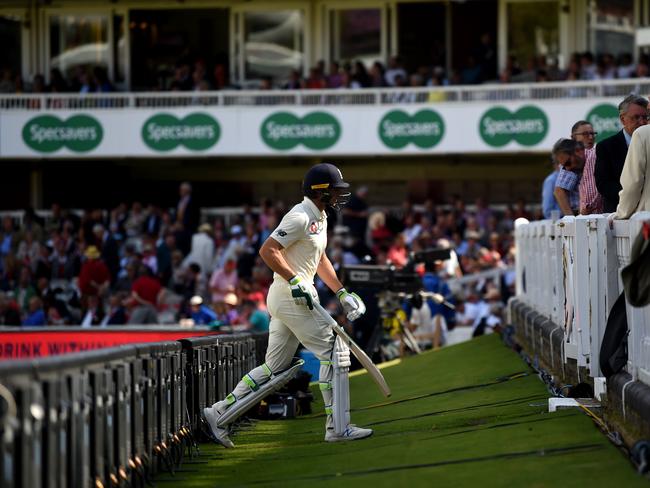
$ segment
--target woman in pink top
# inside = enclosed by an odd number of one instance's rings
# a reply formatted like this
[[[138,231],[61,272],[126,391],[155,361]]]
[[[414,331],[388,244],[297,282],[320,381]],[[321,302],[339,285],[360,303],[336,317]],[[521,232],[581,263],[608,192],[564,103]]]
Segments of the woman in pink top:
[[[210,279],[210,289],[212,293],[212,303],[223,302],[226,294],[230,292],[234,292],[238,283],[238,277],[236,267],[236,261],[233,259],[228,259],[222,269],[217,268],[213,273]]]

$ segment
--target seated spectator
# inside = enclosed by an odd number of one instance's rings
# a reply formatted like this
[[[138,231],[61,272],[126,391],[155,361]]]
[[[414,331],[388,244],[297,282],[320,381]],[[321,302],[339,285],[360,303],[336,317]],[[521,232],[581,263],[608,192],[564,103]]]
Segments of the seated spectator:
[[[40,298],[36,296],[34,296],[29,299],[28,313],[25,319],[22,324],[24,326],[42,326],[46,325],[46,318],[45,313],[43,309],[43,304]]]
[[[245,300],[242,305],[242,317],[246,322],[251,330],[257,332],[269,332],[270,316],[263,306],[263,302],[259,301]]]
[[[11,295],[4,292],[0,291],[0,325],[11,326],[17,326],[21,325],[20,309],[19,309],[18,305]]]
[[[24,313],[29,310],[32,297],[36,296],[36,291],[32,283],[31,273],[28,267],[22,267],[20,271],[20,277],[17,285],[14,291],[14,295],[21,310]]]
[[[204,304],[202,296],[195,295],[190,299],[191,317],[195,325],[220,325],[218,319],[217,315],[208,305]]]
[[[235,259],[228,259],[225,263],[225,267],[215,269],[210,279],[209,285],[210,287],[212,303],[220,302],[224,300],[226,294],[236,290],[238,282],[238,277],[236,263]]]
[[[407,264],[408,258],[408,248],[407,248],[404,234],[400,233],[395,237],[393,244],[390,247],[387,254],[387,259],[391,262],[398,268],[402,268]]]
[[[158,323],[157,312],[157,307],[159,296],[163,290],[160,284],[148,267],[142,265],[139,271],[139,275],[132,285],[131,296],[133,308],[130,315],[128,324],[154,324]]]
[[[127,323],[127,317],[126,308],[124,304],[127,294],[123,292],[116,292],[109,299],[109,304],[108,309],[100,325],[104,326],[117,325],[123,325]]]
[[[224,302],[226,306],[226,312],[227,320],[228,324],[233,325],[240,324],[240,318],[239,313],[237,309],[238,299],[236,293],[227,293],[224,298]]]
[[[105,316],[105,312],[101,301],[97,295],[89,295],[84,299],[85,305],[82,311],[82,316],[81,327],[87,327],[96,326],[101,324]]]

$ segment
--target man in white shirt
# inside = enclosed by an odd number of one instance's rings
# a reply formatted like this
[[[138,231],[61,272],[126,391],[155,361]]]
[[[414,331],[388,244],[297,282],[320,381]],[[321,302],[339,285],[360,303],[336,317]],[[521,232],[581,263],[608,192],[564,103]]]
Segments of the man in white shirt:
[[[267,295],[267,306],[271,317],[269,329],[269,342],[264,364],[250,371],[226,398],[203,410],[203,415],[216,441],[227,447],[234,447],[228,436],[228,427],[218,420],[231,409],[239,415],[238,410],[248,395],[254,398],[259,390],[265,391],[264,384],[274,381],[290,368],[293,356],[300,342],[321,360],[319,382],[327,414],[325,440],[329,442],[359,439],[371,436],[372,430],[349,425],[349,410],[341,409],[342,402],[336,405],[334,399],[348,399],[347,368],[349,364],[349,351],[334,334],[327,321],[314,310],[314,303],[318,298],[313,282],[315,274],[337,295],[349,320],[355,320],[365,313],[365,306],[357,294],[346,292],[325,252],[327,241],[327,220],[325,210],[328,206],[338,210],[349,200],[349,184],[345,182],[339,169],[332,164],[322,163],[311,168],[305,176],[303,184],[304,200],[290,210],[262,246],[259,254],[274,273],[274,280]]]

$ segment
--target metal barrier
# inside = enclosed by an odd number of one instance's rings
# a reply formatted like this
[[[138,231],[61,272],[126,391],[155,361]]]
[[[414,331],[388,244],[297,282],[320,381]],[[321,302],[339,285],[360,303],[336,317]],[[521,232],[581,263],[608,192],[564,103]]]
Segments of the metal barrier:
[[[650,78],[636,79],[533,83],[466,85],[409,88],[269,91],[252,90],[191,92],[116,93],[106,94],[16,94],[0,96],[0,110],[56,111],[86,109],[109,110],[132,109],[147,109],[164,107],[215,106],[275,106],[372,105],[390,105],[414,103],[467,102],[483,101],[498,102],[529,100],[575,99],[601,97],[615,97],[622,98],[631,92],[645,94],[650,92]]]
[[[162,470],[172,471],[182,464],[185,455],[193,455],[194,437],[200,426],[200,410],[223,397],[247,370],[262,362],[267,340],[267,334],[239,334],[201,337],[154,343],[127,345],[88,352],[43,358],[33,361],[7,361],[0,364],[0,483],[3,488],[27,487],[145,486],[156,473]]]
[[[623,289],[619,271],[629,263],[632,244],[641,231],[643,222],[650,220],[650,213],[642,212],[625,221],[615,221],[612,230],[605,215],[566,217],[557,222],[541,221],[520,226],[516,230],[517,254],[517,300],[528,307],[527,313],[549,321],[554,326],[547,329],[550,334],[561,334],[564,362],[576,360],[579,374],[582,367],[594,378],[602,376],[599,365],[599,352],[609,312]],[[632,307],[628,302],[627,307],[629,357],[626,370],[634,379],[650,385],[650,306],[640,308]],[[520,322],[530,329],[533,325],[528,317],[520,316]],[[552,337],[543,340],[552,345]],[[529,329],[525,333],[532,334]]]

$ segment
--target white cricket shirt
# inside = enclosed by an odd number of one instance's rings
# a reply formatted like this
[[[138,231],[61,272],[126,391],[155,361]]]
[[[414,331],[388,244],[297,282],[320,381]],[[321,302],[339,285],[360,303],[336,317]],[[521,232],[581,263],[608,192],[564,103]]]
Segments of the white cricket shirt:
[[[270,236],[283,246],[282,252],[286,261],[302,280],[312,283],[319,263],[326,248],[327,242],[327,222],[326,213],[320,210],[308,197],[304,197],[303,201],[292,208],[283,218],[279,225]],[[280,275],[274,272],[274,279],[286,282]]]

